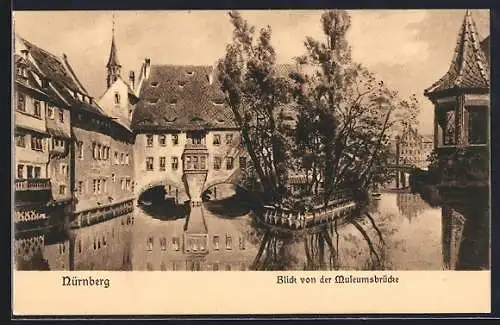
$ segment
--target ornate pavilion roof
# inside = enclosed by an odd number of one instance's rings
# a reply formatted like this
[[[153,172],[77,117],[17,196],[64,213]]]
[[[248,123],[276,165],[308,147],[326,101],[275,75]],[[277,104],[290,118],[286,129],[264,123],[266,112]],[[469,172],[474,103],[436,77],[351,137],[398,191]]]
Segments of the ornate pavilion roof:
[[[427,96],[453,89],[482,89],[486,90],[490,88],[489,66],[486,55],[483,51],[479,38],[476,26],[469,10],[467,11],[460,29],[453,57],[450,67],[446,74],[431,86],[425,90],[424,94]]]

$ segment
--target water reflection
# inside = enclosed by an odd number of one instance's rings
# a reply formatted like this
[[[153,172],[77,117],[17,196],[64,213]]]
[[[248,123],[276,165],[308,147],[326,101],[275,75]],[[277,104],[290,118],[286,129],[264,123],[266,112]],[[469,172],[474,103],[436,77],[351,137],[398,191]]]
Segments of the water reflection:
[[[68,238],[47,234],[37,235],[27,239],[16,238],[15,248],[20,256],[24,252],[30,256],[17,261],[17,269],[84,270],[140,270],[163,271],[189,270],[194,271],[257,270],[365,270],[381,269],[414,270],[472,269],[484,268],[484,260],[489,251],[488,241],[479,240],[487,228],[484,220],[466,218],[452,209],[431,207],[416,194],[404,193],[384,193],[379,200],[373,200],[366,210],[371,219],[362,215],[355,223],[337,224],[332,223],[300,233],[282,232],[263,226],[251,211],[249,201],[232,189],[218,187],[218,196],[206,196],[207,201],[192,211],[190,218],[197,218],[198,222],[189,223],[185,213],[175,218],[161,217],[170,213],[168,203],[155,211],[148,207],[137,207],[133,213],[86,227],[70,230]]]

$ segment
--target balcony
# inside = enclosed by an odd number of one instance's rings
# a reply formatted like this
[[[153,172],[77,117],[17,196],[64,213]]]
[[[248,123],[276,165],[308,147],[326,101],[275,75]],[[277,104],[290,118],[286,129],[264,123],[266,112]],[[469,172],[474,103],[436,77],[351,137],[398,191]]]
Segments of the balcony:
[[[32,178],[28,179],[16,179],[15,182],[15,190],[18,191],[42,191],[51,190],[51,184],[50,179],[40,178]]]

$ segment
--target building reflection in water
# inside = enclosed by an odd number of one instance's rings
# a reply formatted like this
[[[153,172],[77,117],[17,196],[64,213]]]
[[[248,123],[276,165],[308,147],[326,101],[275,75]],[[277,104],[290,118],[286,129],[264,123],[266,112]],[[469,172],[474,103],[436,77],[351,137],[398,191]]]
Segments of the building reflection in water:
[[[211,200],[191,209],[190,221],[185,218],[169,220],[158,218],[152,218],[139,208],[136,213],[137,217],[134,234],[133,270],[173,271],[182,270],[196,271],[241,270],[248,270],[253,259],[257,252],[257,243],[251,238],[255,233],[251,225],[250,209],[245,206],[245,198],[237,195],[233,185],[222,184],[210,189]]]
[[[447,207],[436,209],[431,207],[417,195],[405,193],[393,194],[385,193],[380,200],[371,202],[369,210],[383,237],[386,245],[377,247],[377,253],[381,261],[377,264],[358,229],[350,224],[339,227],[337,231],[330,229],[328,236],[324,233],[288,237],[271,234],[265,239],[265,231],[256,226],[247,199],[235,194],[233,189],[218,185],[217,194],[197,208],[203,215],[202,222],[188,227],[187,216],[180,217],[176,209],[172,219],[153,217],[137,207],[134,212],[119,217],[84,227],[72,229],[67,233],[26,234],[27,238],[15,241],[15,249],[29,257],[18,263],[17,268],[24,270],[109,270],[194,271],[285,270],[324,269],[362,270],[375,269],[417,270],[444,269],[483,269],[488,267],[487,218],[469,218]],[[377,246],[378,235],[369,220],[359,220],[361,226]],[[487,239],[480,240],[481,235]]]
[[[419,196],[411,193],[397,193],[397,206],[400,213],[404,216],[410,221],[415,218],[422,214],[426,210],[431,207]]]

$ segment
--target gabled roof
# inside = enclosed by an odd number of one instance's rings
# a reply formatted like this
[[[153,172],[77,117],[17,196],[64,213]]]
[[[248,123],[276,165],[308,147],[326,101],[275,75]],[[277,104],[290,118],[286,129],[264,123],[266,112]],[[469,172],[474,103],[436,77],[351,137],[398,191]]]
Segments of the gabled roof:
[[[50,81],[52,87],[51,92],[74,109],[86,111],[98,115],[107,117],[101,108],[97,106],[94,100],[90,103],[81,100],[76,98],[73,93],[77,92],[88,97],[90,97],[85,89],[76,76],[66,57],[60,58],[49,52],[20,37],[19,38],[28,49],[31,56],[36,63],[31,66],[39,72],[42,76]]]
[[[235,128],[231,110],[225,103],[225,97],[221,90],[217,77],[212,74],[212,66],[198,66],[152,65],[148,79],[144,81],[140,90],[140,98],[133,115],[132,126],[133,130],[153,130],[170,129],[187,130],[192,129]]]
[[[459,32],[458,38],[453,57],[449,70],[445,75],[425,91],[426,96],[452,89],[475,89],[488,90],[490,85],[489,74],[489,65],[481,47],[476,26],[468,9]]]

